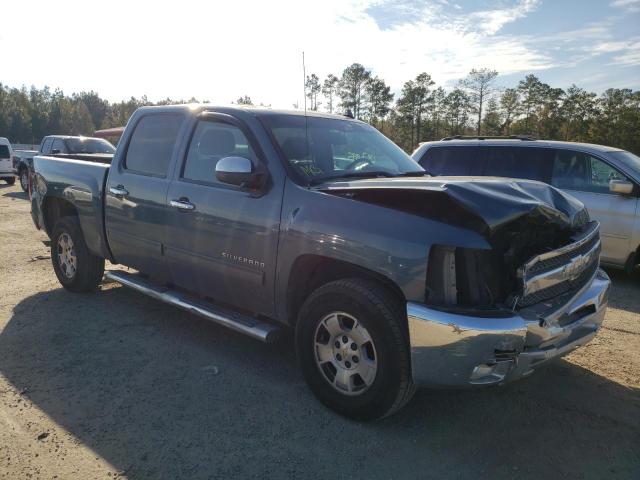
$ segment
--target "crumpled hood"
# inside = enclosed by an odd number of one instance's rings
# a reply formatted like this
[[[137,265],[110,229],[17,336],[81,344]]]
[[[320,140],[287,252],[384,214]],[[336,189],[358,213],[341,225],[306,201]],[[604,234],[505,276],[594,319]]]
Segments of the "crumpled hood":
[[[563,230],[572,230],[588,221],[588,214],[580,201],[544,183],[535,181],[488,177],[426,177],[422,178],[384,178],[325,183],[316,187],[324,192],[400,210],[447,223],[471,228],[490,240],[501,228],[520,220],[528,219],[533,223],[549,226],[553,225]]]

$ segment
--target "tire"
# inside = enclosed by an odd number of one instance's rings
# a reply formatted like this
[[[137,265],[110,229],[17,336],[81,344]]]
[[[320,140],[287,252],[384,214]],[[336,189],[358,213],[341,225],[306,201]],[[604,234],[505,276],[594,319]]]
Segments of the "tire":
[[[14,178],[16,177],[8,177],[4,178],[5,182],[9,185],[14,185],[16,179]]]
[[[411,398],[415,389],[411,378],[410,353],[404,306],[391,292],[374,282],[358,279],[346,279],[328,283],[314,291],[304,303],[300,311],[296,328],[296,351],[303,375],[310,388],[323,404],[338,413],[355,420],[372,420],[391,415],[403,407]],[[336,325],[340,326],[340,332],[336,333]],[[375,374],[370,373],[374,364]],[[344,359],[351,358],[351,364]],[[367,343],[367,333],[371,343]]]
[[[29,186],[29,184],[28,169],[24,168],[22,168],[19,173],[20,185],[22,189],[24,192],[28,192]]]
[[[51,257],[54,270],[59,281],[63,287],[71,291],[79,293],[94,291],[101,282],[104,271],[104,259],[93,254],[88,250],[78,219],[74,217],[62,217],[54,227],[51,242]]]

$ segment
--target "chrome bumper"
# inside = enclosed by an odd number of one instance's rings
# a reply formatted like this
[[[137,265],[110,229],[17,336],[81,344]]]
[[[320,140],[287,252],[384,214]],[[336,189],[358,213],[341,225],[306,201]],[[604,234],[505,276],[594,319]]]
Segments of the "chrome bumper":
[[[591,281],[577,293],[569,297],[557,299],[556,304],[548,303],[516,311],[494,312],[484,315],[480,310],[474,316],[437,310],[419,303],[407,302],[407,309],[410,337],[412,370],[414,382],[419,385],[456,387],[502,383],[524,377],[532,373],[540,365],[553,358],[559,357],[588,342],[595,336],[603,321],[607,304],[610,281],[606,273],[598,269]]]

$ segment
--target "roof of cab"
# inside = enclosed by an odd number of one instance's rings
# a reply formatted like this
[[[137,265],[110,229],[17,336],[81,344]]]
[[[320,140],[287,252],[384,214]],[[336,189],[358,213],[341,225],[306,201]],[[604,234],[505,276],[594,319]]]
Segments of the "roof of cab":
[[[303,116],[344,120],[359,121],[343,115],[307,110],[308,111],[301,110],[273,109],[269,107],[242,105],[226,105],[204,104],[181,104],[179,105],[145,106],[139,108],[139,110],[148,111],[185,111],[198,113],[209,111],[230,113],[234,111],[248,113],[258,117],[263,117],[275,115],[282,115]]]
[[[586,150],[591,150],[603,152],[610,151],[619,151],[620,149],[614,147],[596,144],[576,142],[548,140],[544,140],[510,139],[507,138],[503,139],[458,139],[424,142],[419,146],[423,148],[434,146],[441,146],[454,145],[459,146],[463,145],[472,146],[503,146],[508,145],[513,146],[536,147],[545,147],[550,148],[554,147],[563,148],[580,148]]]
[[[51,135],[47,135],[43,138],[65,139],[76,138],[97,138],[86,135],[67,135],[53,134]]]

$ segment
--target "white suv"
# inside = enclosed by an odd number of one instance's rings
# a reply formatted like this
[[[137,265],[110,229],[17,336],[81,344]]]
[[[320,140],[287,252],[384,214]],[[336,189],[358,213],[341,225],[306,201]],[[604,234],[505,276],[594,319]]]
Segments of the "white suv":
[[[14,164],[14,156],[12,146],[6,137],[0,137],[0,178],[10,185],[14,185],[16,178],[16,172]]]
[[[531,179],[548,183],[576,197],[586,206],[592,219],[601,223],[600,231],[602,243],[601,263],[606,266],[623,268],[630,272],[640,263],[640,158],[630,152],[607,146],[580,143],[536,140],[528,137],[499,138],[493,137],[462,137],[458,136],[421,144],[411,156],[431,175],[454,176],[487,176]]]

